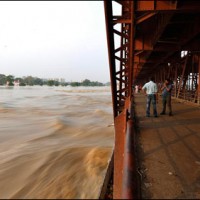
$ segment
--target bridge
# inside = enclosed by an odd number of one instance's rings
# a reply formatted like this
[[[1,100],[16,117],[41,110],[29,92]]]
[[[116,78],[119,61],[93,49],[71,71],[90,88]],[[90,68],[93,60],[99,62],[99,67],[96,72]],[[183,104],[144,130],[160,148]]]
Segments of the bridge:
[[[200,72],[200,2],[189,0],[135,0],[131,1],[121,0],[109,1],[111,0],[104,0],[105,14],[111,85],[112,91],[113,113],[115,128],[114,166],[113,185],[114,189],[113,194],[113,199],[130,199],[150,197],[155,198],[200,198],[200,136],[199,129],[200,115],[199,111],[200,101],[200,80],[199,76]],[[132,87],[136,84],[142,85],[147,82],[150,76],[155,77],[155,82],[159,85],[163,83],[166,78],[170,78],[173,82],[174,87],[172,92],[173,100],[172,104],[174,116],[159,116],[158,119],[150,118],[145,118],[145,96],[141,93],[135,94]],[[158,111],[161,105],[161,100],[158,105]],[[152,196],[147,196],[149,191]],[[145,172],[146,180],[144,177]]]

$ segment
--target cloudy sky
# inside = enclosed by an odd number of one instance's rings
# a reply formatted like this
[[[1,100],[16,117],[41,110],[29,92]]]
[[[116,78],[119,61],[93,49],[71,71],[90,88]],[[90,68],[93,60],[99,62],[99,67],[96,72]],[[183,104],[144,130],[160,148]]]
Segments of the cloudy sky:
[[[109,72],[107,46],[106,37],[104,11],[103,1],[15,1],[0,1],[0,74],[11,74],[17,77],[32,75],[42,78],[65,78],[66,81],[80,81],[86,78],[103,82],[109,81]]]

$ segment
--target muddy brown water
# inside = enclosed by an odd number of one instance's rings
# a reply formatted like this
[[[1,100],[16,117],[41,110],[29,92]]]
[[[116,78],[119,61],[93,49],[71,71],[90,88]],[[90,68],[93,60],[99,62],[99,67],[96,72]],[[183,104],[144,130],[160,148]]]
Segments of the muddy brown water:
[[[0,89],[0,179],[0,198],[90,198],[98,198],[101,187],[113,149],[114,143],[114,130],[112,112],[112,107],[110,87],[79,87],[75,88],[69,87],[29,87],[5,87],[1,86]]]

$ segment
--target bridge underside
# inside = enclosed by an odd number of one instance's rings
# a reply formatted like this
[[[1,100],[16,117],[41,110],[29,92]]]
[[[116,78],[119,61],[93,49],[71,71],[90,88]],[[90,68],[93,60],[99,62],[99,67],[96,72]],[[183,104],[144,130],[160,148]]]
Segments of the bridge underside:
[[[200,2],[189,0],[138,0],[130,1],[118,0],[114,1],[104,0],[107,35],[108,49],[113,102],[113,110],[115,122],[116,137],[114,157],[114,198],[133,198],[135,194],[135,188],[130,186],[135,184],[135,180],[129,180],[129,177],[134,177],[134,161],[131,142],[133,138],[132,129],[132,111],[131,106],[132,96],[132,84],[139,84],[143,85],[148,79],[151,76],[155,77],[156,82],[162,84],[165,78],[170,78],[174,84],[173,96],[177,98],[186,100],[194,103],[200,105],[200,77],[199,79],[200,70]]]

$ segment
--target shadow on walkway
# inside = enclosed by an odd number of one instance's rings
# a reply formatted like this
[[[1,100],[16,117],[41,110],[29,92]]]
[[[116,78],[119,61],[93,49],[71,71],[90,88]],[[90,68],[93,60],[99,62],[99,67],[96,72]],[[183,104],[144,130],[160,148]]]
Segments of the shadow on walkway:
[[[142,198],[147,199],[151,198],[154,199],[200,199],[200,107],[193,107],[173,100],[172,103],[173,116],[161,115],[157,118],[153,118],[152,107],[151,108],[151,118],[145,118],[146,102],[146,97],[142,94],[135,94],[135,105],[134,103],[137,125],[136,123],[137,137],[137,146],[139,166],[138,167],[138,172],[141,177],[141,186]],[[158,113],[160,113],[162,109],[162,102],[160,97],[157,107]]]

